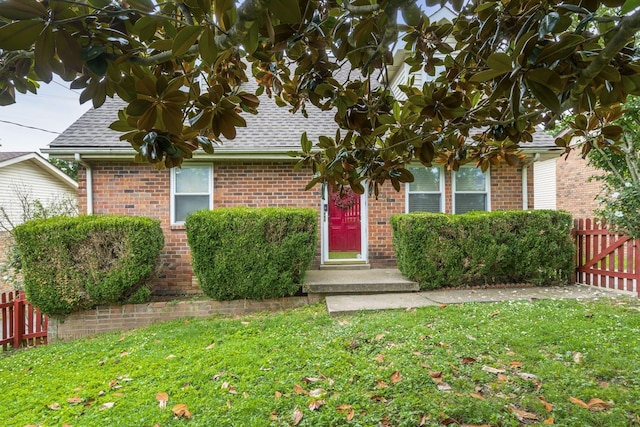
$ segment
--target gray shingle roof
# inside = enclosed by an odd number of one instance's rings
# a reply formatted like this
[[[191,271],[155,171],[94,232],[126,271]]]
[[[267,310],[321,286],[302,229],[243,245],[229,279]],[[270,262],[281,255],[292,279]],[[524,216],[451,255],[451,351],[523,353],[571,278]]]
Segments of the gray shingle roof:
[[[264,95],[260,99],[259,115],[243,114],[247,124],[247,128],[238,128],[235,140],[223,140],[223,145],[215,149],[221,153],[227,150],[244,151],[296,150],[300,148],[300,135],[306,131],[310,139],[315,142],[320,135],[334,136],[337,126],[334,120],[334,111],[321,111],[309,103],[307,120],[300,112],[292,114],[285,108],[278,107],[273,100]],[[100,109],[90,109],[60,135],[50,143],[48,152],[53,153],[58,149],[73,149],[80,153],[89,153],[93,150],[131,148],[128,142],[119,140],[121,133],[110,130],[107,126],[117,119],[117,113],[125,104],[121,99],[108,99]],[[522,144],[522,148],[538,149],[557,148],[552,137],[543,132],[537,132],[532,143]],[[248,89],[251,93],[256,86],[252,83]]]
[[[0,152],[0,162],[2,162],[16,158],[31,153],[29,152]]]

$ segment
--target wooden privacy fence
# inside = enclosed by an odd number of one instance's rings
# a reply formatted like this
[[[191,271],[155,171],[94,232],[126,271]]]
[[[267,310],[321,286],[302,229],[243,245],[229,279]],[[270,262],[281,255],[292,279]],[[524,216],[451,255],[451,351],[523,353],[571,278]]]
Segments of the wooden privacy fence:
[[[0,294],[0,320],[2,324],[0,340],[3,350],[6,350],[9,345],[13,348],[18,348],[22,345],[30,345],[47,344],[48,317],[40,312],[40,310],[31,305],[26,299],[23,291],[16,291]]]
[[[634,240],[626,236],[610,233],[604,224],[600,224],[594,220],[588,219],[575,219],[574,224],[574,233],[576,244],[576,269],[575,278],[576,282],[605,288],[632,292],[640,297],[640,240]]]

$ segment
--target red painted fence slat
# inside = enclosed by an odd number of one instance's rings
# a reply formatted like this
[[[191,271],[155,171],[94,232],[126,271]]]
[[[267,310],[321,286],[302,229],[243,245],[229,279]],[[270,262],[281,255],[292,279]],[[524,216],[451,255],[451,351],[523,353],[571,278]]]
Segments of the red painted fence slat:
[[[606,226],[590,219],[576,219],[574,223],[573,235],[575,236],[576,250],[576,264],[575,281],[603,288],[621,290],[634,293],[640,297],[640,240],[633,240],[626,236],[616,234],[608,231]]]
[[[40,312],[38,308],[32,306],[25,298],[24,292],[20,291],[0,294],[0,321],[2,324],[2,336],[0,336],[0,344],[5,351],[10,344],[12,348],[17,348],[23,345],[30,346],[47,343],[48,323],[48,317]]]

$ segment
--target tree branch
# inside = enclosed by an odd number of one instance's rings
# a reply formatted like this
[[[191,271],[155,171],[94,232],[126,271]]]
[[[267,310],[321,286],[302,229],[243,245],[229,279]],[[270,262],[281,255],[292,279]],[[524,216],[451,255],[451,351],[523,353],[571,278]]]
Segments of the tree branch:
[[[251,28],[263,11],[267,10],[272,0],[247,0],[237,10],[238,18],[231,29],[227,33],[216,36],[215,40],[218,50],[224,50],[236,47],[242,43]],[[132,56],[128,61],[143,66],[156,65],[168,61],[174,57],[172,51],[165,51],[148,57]],[[184,55],[189,55],[197,53],[198,49],[197,45],[193,45]]]
[[[587,87],[600,73],[610,62],[613,57],[621,50],[636,33],[640,28],[640,11],[637,11],[631,15],[624,17],[620,22],[615,34],[598,55],[586,68],[581,71],[575,84],[571,91],[570,96],[562,105],[563,111],[577,105],[584,91]]]

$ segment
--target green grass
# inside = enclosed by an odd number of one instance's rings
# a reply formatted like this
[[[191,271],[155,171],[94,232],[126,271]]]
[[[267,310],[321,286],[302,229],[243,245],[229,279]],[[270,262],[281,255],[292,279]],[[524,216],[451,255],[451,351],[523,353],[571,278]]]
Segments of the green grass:
[[[453,305],[405,311],[390,311],[331,318],[322,304],[282,313],[249,316],[235,319],[217,318],[170,322],[135,331],[99,336],[0,355],[0,423],[4,426],[60,426],[67,423],[73,426],[293,426],[296,407],[304,415],[298,426],[418,426],[438,426],[451,422],[500,426],[523,426],[517,416],[525,411],[538,417],[526,423],[539,425],[553,416],[555,426],[621,426],[640,425],[640,303],[623,298],[584,303],[573,301],[546,301]],[[595,397],[614,404],[609,410],[589,411],[569,401],[570,396],[586,402]],[[185,403],[192,414],[191,420],[173,417],[172,407]],[[439,390],[432,376],[442,371],[441,378],[452,391]],[[166,409],[161,409],[155,396],[162,391],[170,396]],[[316,399],[326,403],[313,412],[308,407]],[[500,375],[483,370],[484,366],[504,370]],[[348,421],[349,409],[339,410],[339,405],[351,405],[352,419]],[[81,398],[81,404],[67,403],[73,397]],[[548,412],[541,396],[554,407]],[[297,394],[303,390],[319,396]],[[104,409],[104,403],[114,403],[113,407]],[[57,402],[59,410],[47,408]]]

